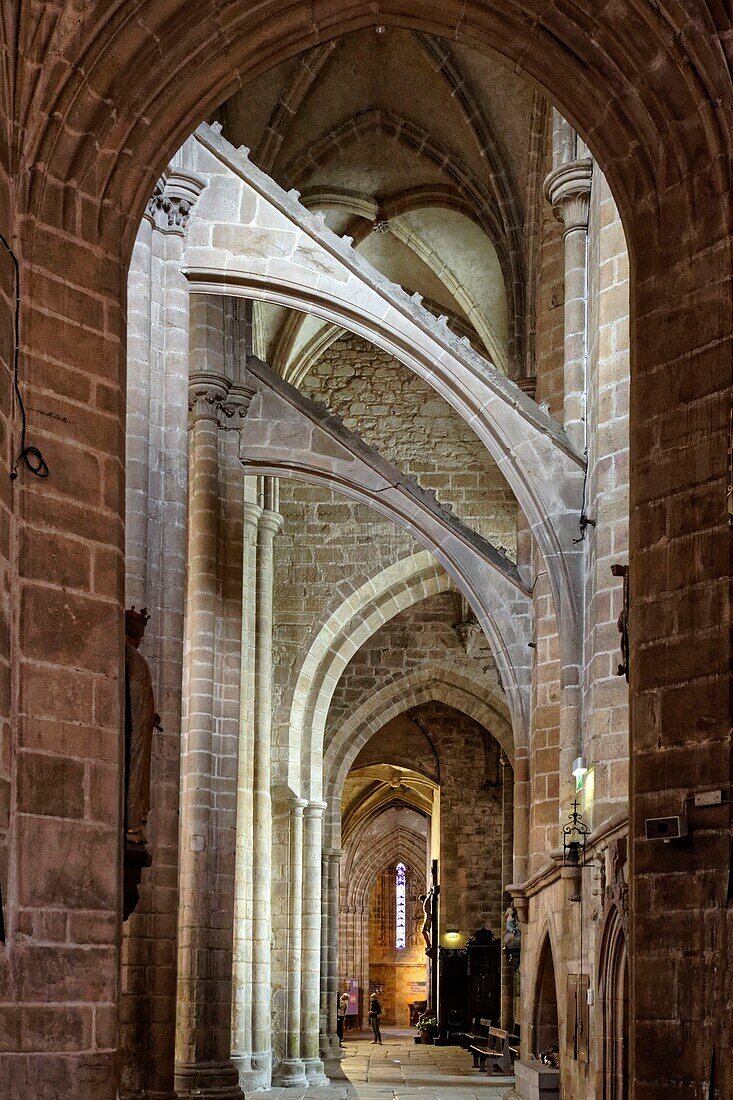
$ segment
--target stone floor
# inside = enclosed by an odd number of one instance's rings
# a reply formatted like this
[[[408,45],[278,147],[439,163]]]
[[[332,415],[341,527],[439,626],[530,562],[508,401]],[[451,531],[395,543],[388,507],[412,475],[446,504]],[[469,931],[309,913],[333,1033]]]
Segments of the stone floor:
[[[473,1069],[471,1057],[467,1051],[455,1046],[440,1047],[414,1043],[414,1032],[384,1028],[382,1046],[371,1045],[368,1036],[353,1038],[347,1032],[344,1055],[340,1067],[328,1065],[331,1086],[306,1090],[290,1089],[275,1089],[269,1094],[286,1093],[284,1100],[298,1100],[307,1095],[307,1100],[455,1100],[501,1100],[514,1082],[514,1077],[491,1076]]]

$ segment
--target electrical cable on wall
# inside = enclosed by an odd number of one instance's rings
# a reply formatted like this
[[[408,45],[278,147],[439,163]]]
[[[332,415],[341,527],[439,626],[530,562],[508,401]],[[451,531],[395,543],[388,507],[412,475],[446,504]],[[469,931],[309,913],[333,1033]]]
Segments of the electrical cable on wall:
[[[18,468],[21,462],[35,476],[45,478],[49,476],[49,468],[39,448],[26,445],[27,425],[26,412],[19,383],[20,317],[20,272],[17,257],[5,237],[0,233],[0,241],[10,255],[13,263],[15,286],[13,377],[16,398],[21,417],[21,433],[20,450],[12,460],[10,475],[11,481],[18,477]]]

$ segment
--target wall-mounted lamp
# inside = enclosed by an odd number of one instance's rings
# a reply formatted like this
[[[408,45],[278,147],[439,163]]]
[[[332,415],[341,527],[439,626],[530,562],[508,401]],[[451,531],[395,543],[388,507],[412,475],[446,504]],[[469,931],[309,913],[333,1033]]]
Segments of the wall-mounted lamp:
[[[452,938],[457,938],[460,934],[460,930],[453,928],[446,930],[446,936]]]
[[[588,767],[584,756],[580,756],[573,761],[572,773],[576,781],[576,791],[582,790],[586,776],[588,772]]]
[[[572,773],[575,776],[576,780],[580,780],[588,771],[588,767],[584,757],[580,756],[573,762]]]

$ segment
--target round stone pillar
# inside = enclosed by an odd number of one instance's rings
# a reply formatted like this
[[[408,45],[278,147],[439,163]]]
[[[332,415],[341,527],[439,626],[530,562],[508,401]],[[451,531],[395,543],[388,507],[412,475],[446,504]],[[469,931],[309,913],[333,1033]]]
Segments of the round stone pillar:
[[[301,1050],[306,1076],[310,1086],[328,1084],[319,1050],[321,947],[321,892],[322,888],[321,871],[323,816],[327,803],[320,801],[311,801],[304,810],[302,933],[302,1017]]]
[[[246,499],[243,508],[242,650],[236,830],[235,873],[235,910],[233,948],[232,1000],[233,1009],[232,1024],[234,1060],[239,1072],[240,1086],[246,1091],[269,1084],[269,1076],[264,1085],[254,1083],[261,1075],[255,1072],[252,1065],[253,1041],[252,1037],[253,925],[254,808],[253,803],[254,771],[256,588],[258,525],[262,510],[254,499]],[[248,485],[251,496],[256,497],[256,486]]]
[[[328,931],[326,970],[326,1055],[337,1059],[341,1054],[337,1031],[337,1006],[339,990],[339,975],[338,968],[340,864],[342,855],[341,850],[330,850],[327,854],[328,870],[327,891]]]
[[[586,449],[585,407],[586,400],[587,290],[587,238],[592,170],[592,159],[584,158],[565,163],[553,170],[545,180],[545,192],[556,216],[563,225],[565,283],[564,314],[564,395],[563,412],[564,426],[571,443],[581,455]]]
[[[266,507],[260,517],[258,527],[256,578],[254,753],[253,766],[253,931],[252,954],[252,1056],[253,1088],[270,1086],[272,1052],[271,1019],[271,909],[272,845],[271,768],[272,656],[274,558],[274,538],[282,526],[282,518],[278,512]]]
[[[217,890],[215,801],[216,763],[213,747],[214,733],[215,649],[217,578],[217,519],[219,503],[218,436],[221,411],[229,390],[229,380],[206,371],[191,375],[189,387],[190,434],[190,471],[187,616],[187,707],[181,778],[178,992],[175,1087],[179,1097],[216,1097],[220,1100],[242,1100],[237,1072],[230,1058],[231,1028],[231,997],[223,995],[232,974],[219,973],[218,962],[225,958],[231,967],[231,944],[220,943],[219,899]]]
[[[273,1076],[273,1084],[283,1087],[302,1087],[308,1084],[301,1055],[301,981],[302,951],[303,825],[303,811],[308,802],[300,798],[291,798],[289,805],[289,870],[288,893],[288,957],[286,981],[286,1011],[285,1056]]]
[[[592,161],[588,156],[563,162],[549,174],[545,181],[545,193],[563,227],[565,283],[564,314],[564,394],[563,413],[565,430],[572,445],[581,454],[586,453],[587,294],[587,245],[592,169]],[[561,677],[562,700],[560,714],[560,824],[564,819],[574,788],[571,771],[573,762],[582,753],[582,646],[578,637],[571,660],[564,659]],[[577,148],[577,137],[565,133],[559,147],[559,155],[566,156],[568,147]]]

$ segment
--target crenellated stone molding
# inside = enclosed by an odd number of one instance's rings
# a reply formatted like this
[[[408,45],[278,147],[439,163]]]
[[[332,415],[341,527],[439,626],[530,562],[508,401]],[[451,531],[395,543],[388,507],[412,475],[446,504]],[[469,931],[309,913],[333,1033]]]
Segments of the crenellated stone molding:
[[[583,158],[563,164],[549,173],[544,182],[545,194],[553,209],[555,216],[563,225],[563,236],[578,230],[587,231],[589,215],[593,161],[589,158]]]

